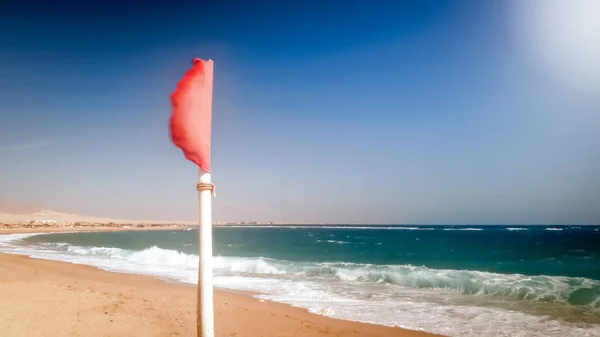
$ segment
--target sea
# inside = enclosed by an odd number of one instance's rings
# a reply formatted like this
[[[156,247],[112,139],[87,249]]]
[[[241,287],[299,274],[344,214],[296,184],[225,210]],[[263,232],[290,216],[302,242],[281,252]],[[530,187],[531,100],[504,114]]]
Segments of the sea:
[[[449,336],[528,336],[600,336],[600,226],[425,226],[411,225],[383,226],[299,226],[231,226],[214,228],[214,279],[216,287],[253,292],[256,297],[307,309],[314,313],[342,319],[427,331]],[[0,235],[0,251],[40,258],[95,266],[108,271],[151,275],[161,278],[189,283],[197,283],[198,251],[198,230],[30,234]]]

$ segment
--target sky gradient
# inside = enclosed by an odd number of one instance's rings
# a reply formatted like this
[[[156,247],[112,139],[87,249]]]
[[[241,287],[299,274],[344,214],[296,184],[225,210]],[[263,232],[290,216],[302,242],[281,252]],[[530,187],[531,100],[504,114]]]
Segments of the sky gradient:
[[[194,220],[197,212],[196,182],[198,171],[170,142],[168,132],[169,96],[194,57],[215,60],[214,79],[212,169],[218,197],[214,200],[214,221],[276,221],[299,222],[460,224],[561,223],[600,224],[600,28],[593,15],[600,9],[594,0],[501,2],[473,1],[240,1],[152,2],[116,1],[56,2],[51,6],[22,1],[2,2],[0,10],[0,196],[87,215],[155,220]]]

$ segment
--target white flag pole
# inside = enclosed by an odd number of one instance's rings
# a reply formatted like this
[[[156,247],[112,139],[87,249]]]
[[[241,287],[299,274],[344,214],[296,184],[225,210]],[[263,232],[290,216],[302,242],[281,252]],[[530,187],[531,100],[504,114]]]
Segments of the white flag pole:
[[[212,220],[212,198],[214,195],[214,186],[211,182],[211,174],[200,169],[199,183],[197,185],[197,189],[199,193],[199,262],[197,312],[197,337],[214,337],[214,312],[213,289],[213,283]]]

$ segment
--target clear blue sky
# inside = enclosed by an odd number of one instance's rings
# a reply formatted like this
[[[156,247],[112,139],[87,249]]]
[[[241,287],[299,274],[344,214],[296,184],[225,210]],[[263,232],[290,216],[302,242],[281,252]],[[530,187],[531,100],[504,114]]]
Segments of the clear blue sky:
[[[164,2],[102,1],[55,2],[52,6],[18,1],[0,4],[0,194],[8,198],[90,215],[143,219],[195,220],[197,169],[168,141],[169,95],[195,56],[215,61],[212,161],[217,197],[214,201],[215,220],[370,223],[600,223],[600,31],[584,3],[579,10],[566,10],[556,1],[541,2],[457,1],[307,1],[168,1]]]

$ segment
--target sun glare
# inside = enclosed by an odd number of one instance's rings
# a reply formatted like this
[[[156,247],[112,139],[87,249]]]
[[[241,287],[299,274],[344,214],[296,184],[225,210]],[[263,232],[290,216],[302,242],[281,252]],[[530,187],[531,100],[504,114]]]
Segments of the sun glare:
[[[597,93],[600,89],[600,0],[519,0],[513,2],[514,23],[515,31],[520,41],[524,43],[524,48],[534,64],[554,80],[578,91]]]

